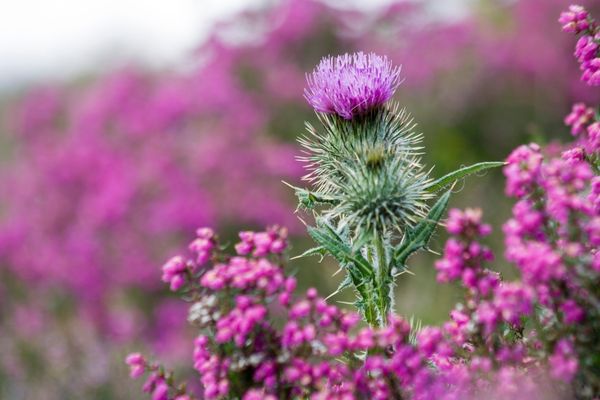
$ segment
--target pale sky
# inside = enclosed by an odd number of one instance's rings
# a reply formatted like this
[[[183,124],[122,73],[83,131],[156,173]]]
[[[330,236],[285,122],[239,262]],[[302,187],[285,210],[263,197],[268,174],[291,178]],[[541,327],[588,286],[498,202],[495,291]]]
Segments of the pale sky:
[[[49,80],[65,79],[104,67],[108,67],[131,61],[157,67],[175,65],[178,61],[185,60],[210,29],[213,23],[239,11],[244,8],[261,6],[267,0],[0,0],[0,91]],[[370,7],[383,4],[390,0],[329,0],[329,2]],[[443,0],[441,4],[453,3],[465,0]]]

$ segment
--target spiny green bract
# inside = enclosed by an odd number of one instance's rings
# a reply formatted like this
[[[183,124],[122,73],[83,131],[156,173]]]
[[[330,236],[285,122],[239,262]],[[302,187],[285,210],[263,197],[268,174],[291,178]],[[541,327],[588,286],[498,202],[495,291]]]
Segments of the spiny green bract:
[[[306,154],[299,159],[305,163],[309,173],[303,178],[312,183],[315,195],[333,199],[323,211],[322,215],[342,228],[346,228],[354,238],[370,235],[401,236],[405,229],[412,226],[427,214],[426,200],[432,196],[425,188],[431,182],[420,161],[422,135],[415,132],[416,125],[408,113],[393,103],[348,121],[338,116],[318,113],[318,117],[324,128],[322,133],[307,123],[308,134],[299,140]]]

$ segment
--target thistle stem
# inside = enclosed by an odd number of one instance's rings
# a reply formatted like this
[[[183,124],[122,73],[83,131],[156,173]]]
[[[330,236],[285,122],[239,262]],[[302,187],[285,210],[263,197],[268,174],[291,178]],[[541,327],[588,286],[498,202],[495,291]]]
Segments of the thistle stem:
[[[369,295],[369,298],[364,298],[365,304],[365,319],[368,324],[373,327],[381,327],[381,322],[380,315],[378,304],[378,296],[376,292],[378,288],[378,271],[373,271],[375,272],[372,276],[372,283],[373,293]],[[374,250],[376,246],[366,246],[365,250],[366,252],[366,257],[370,265],[374,267],[376,264],[378,256]]]
[[[380,326],[384,326],[387,325],[387,317],[391,307],[389,295],[389,283],[391,280],[389,276],[389,271],[385,249],[384,240],[381,236],[376,234],[373,241],[373,246],[375,253],[376,268],[377,268],[374,278],[375,287],[377,288],[378,321]]]

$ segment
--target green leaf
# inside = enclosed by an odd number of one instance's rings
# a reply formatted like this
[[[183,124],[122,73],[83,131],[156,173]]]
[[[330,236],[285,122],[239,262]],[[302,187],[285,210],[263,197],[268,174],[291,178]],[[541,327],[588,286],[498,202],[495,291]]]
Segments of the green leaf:
[[[334,229],[322,219],[318,217],[317,222],[317,227],[308,227],[308,233],[315,241],[332,255],[342,266],[346,267],[350,264],[353,264],[363,276],[371,276],[373,273],[372,268],[360,253],[352,251],[351,247],[345,243]]]
[[[422,329],[422,322],[420,319],[416,319],[413,314],[409,320],[410,331],[409,332],[409,342],[413,345],[417,345],[417,338],[419,333]]]
[[[338,200],[330,196],[320,195],[303,188],[296,187],[284,181],[281,181],[286,185],[294,190],[300,204],[307,209],[313,209],[316,204],[337,204]]]
[[[433,193],[438,191],[469,175],[483,171],[492,168],[494,168],[506,165],[506,162],[481,162],[473,165],[461,168],[455,171],[451,172],[436,180],[432,182],[424,188],[425,190]]]
[[[325,299],[326,300],[338,294],[345,289],[349,287],[354,283],[350,274],[347,274],[343,281],[339,284],[338,288]]]
[[[406,232],[405,239],[402,244],[395,249],[393,260],[396,266],[404,266],[409,256],[418,251],[426,247],[440,220],[444,215],[449,202],[451,190],[447,190],[436,202],[430,210],[426,218],[422,220],[411,230]]]
[[[321,256],[325,255],[326,251],[326,249],[322,246],[317,246],[307,250],[301,254],[293,257],[292,256],[291,260],[307,257],[315,255],[319,255]]]

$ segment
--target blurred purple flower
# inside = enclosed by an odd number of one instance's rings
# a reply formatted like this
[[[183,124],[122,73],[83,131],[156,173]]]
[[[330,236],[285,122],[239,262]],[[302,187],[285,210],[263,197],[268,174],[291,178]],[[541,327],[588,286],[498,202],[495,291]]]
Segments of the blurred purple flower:
[[[576,5],[571,5],[567,11],[561,13],[559,18],[559,22],[563,27],[564,32],[577,33],[587,30],[590,26],[588,18],[589,14],[582,6]]]

